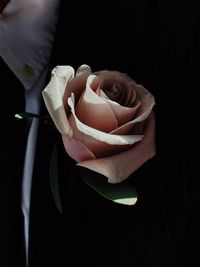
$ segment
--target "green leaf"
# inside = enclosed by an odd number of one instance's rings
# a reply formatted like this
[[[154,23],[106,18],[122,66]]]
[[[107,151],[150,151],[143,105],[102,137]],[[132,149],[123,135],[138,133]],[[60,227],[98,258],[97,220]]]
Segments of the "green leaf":
[[[59,184],[59,180],[58,163],[58,143],[56,142],[53,150],[50,162],[49,171],[49,178],[50,186],[52,193],[55,204],[59,211],[62,212],[62,208],[60,196]]]
[[[116,184],[111,184],[107,182],[107,178],[98,173],[92,171],[85,168],[79,167],[80,171],[80,173],[84,181],[101,195],[107,199],[113,201],[113,202],[125,205],[133,205],[136,203],[137,199],[137,193],[133,184],[129,182],[131,181],[126,180],[120,183]]]

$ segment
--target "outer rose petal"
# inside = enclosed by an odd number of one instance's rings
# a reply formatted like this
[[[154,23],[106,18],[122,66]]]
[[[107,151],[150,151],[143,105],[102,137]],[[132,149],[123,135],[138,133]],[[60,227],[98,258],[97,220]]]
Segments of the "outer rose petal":
[[[53,69],[51,79],[47,86],[46,87],[42,92],[43,97],[47,108],[57,128],[61,133],[65,135],[69,135],[70,130],[70,126],[68,122],[63,103],[62,99],[65,91],[66,86],[70,79],[73,78],[74,74],[74,69],[70,66],[57,66],[57,67]]]
[[[80,141],[73,138],[69,139],[69,138],[62,135],[63,142],[65,149],[69,156],[75,160],[77,162],[78,162],[95,159],[95,157],[93,153],[83,144]]]
[[[76,165],[90,169],[107,177],[108,177],[108,182],[113,183],[117,183],[121,182],[127,178],[132,173],[148,160],[155,155],[155,118],[153,112],[149,118],[148,117],[147,123],[147,127],[145,131],[143,140],[133,146],[128,150],[119,154],[109,157],[98,159],[91,160],[82,162]]]

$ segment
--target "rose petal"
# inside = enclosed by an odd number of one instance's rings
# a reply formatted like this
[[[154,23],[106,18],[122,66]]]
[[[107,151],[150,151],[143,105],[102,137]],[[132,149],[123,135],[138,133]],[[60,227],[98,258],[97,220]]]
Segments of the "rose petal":
[[[73,138],[77,140],[78,140],[90,150],[95,156],[97,158],[108,156],[110,156],[114,154],[119,153],[123,151],[132,145],[111,145],[101,141],[95,139],[90,136],[89,136],[78,130],[75,120],[73,115],[70,115],[69,120],[70,126],[72,127],[73,131]]]
[[[78,165],[89,169],[108,177],[108,182],[113,183],[117,183],[121,182],[131,175],[132,173],[148,160],[155,155],[156,151],[155,146],[155,118],[153,112],[152,115],[148,118],[146,130],[145,131],[143,140],[133,146],[128,150],[119,154],[109,157],[98,159],[91,160],[82,162],[77,164]]]
[[[119,127],[120,126],[132,120],[138,109],[141,103],[141,102],[137,100],[134,107],[126,107],[122,106],[116,102],[113,101],[107,98],[102,90],[99,91],[100,96],[104,99],[106,103],[108,103],[111,108],[113,111],[118,122]]]
[[[43,97],[47,108],[57,128],[62,134],[67,135],[69,134],[70,130],[70,126],[68,122],[67,117],[65,113],[65,110],[62,99],[65,91],[65,88],[70,79],[72,79],[74,75],[74,69],[70,66],[57,66],[57,67],[53,69],[51,79],[50,81],[46,87],[42,92]]]
[[[76,99],[79,99],[84,91],[86,86],[86,82],[88,77],[91,73],[92,72],[88,68],[83,71],[80,70],[78,75],[77,75],[72,79],[70,81],[67,85],[65,91],[64,95],[63,96],[63,101],[65,108],[66,114],[69,115],[70,115],[70,108],[68,105],[68,98],[72,95],[70,94],[74,93],[76,97]]]
[[[130,83],[129,86],[128,92],[126,92],[127,94],[127,100],[125,104],[126,107],[134,107],[132,106],[136,103],[134,103],[136,99],[136,93],[134,89]]]
[[[71,108],[71,111],[76,123],[76,125],[79,131],[80,131],[80,135],[84,136],[85,135],[85,138],[93,138],[100,141],[105,142],[109,144],[116,145],[122,145],[133,144],[136,142],[140,141],[143,137],[143,135],[114,135],[103,132],[86,125],[80,121],[77,117],[75,113],[75,98],[73,93],[72,96],[68,98],[68,103]],[[78,135],[77,138],[77,139],[81,140]]]
[[[78,68],[76,72],[76,76],[81,75],[85,73],[91,74],[91,70],[90,66],[89,66],[85,64],[82,65]]]
[[[128,123],[124,124],[123,126],[119,127],[116,129],[110,132],[110,134],[123,135],[127,135],[131,134],[133,127],[134,129],[134,124]]]
[[[69,156],[75,160],[77,162],[81,162],[83,161],[95,159],[95,157],[93,153],[83,144],[78,140],[73,138],[67,138],[66,136],[62,135],[63,142],[65,149]]]
[[[135,88],[137,94],[137,98],[141,101],[141,105],[138,108],[138,113],[136,118],[131,121],[126,123],[118,128],[117,128],[110,133],[112,134],[123,134],[129,132],[129,130],[131,130],[136,123],[146,120],[152,111],[154,104],[155,106],[155,101],[154,96],[141,85],[139,84],[134,84],[134,88]]]
[[[132,107],[135,100],[136,95],[131,83],[130,84],[130,79],[126,74],[118,72],[119,71],[100,71],[95,73],[101,81],[101,88],[109,98],[109,99],[119,103],[120,104],[125,107]]]
[[[107,103],[100,97],[91,89],[91,85],[96,78],[96,76],[94,75],[90,75],[87,80],[86,87],[86,88],[79,101],[76,108],[76,115],[81,122],[93,128],[100,130],[100,131],[109,132],[118,127],[118,124],[114,114],[108,103]]]
[[[134,122],[133,123],[139,122],[145,120],[150,114],[152,110],[154,105],[155,105],[155,100],[153,95],[141,85],[139,84],[133,84],[135,90],[137,95],[137,98],[141,101],[141,105],[139,110],[139,114],[138,114],[136,119],[132,121]]]

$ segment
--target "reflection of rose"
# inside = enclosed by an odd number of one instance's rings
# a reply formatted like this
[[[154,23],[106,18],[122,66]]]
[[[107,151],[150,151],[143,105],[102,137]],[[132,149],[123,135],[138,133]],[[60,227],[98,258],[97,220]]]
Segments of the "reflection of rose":
[[[78,70],[74,78],[74,69],[69,66],[58,66],[53,70],[51,80],[43,92],[43,96],[48,110],[57,128],[61,132],[65,149],[70,156],[77,162],[79,166],[85,167],[102,174],[107,177],[110,183],[117,183],[122,181],[126,178],[146,161],[155,155],[155,145],[154,141],[155,127],[155,119],[152,110],[155,103],[154,98],[144,87],[136,83],[124,74],[114,71],[100,71],[92,74],[90,67],[86,65],[82,65]]]

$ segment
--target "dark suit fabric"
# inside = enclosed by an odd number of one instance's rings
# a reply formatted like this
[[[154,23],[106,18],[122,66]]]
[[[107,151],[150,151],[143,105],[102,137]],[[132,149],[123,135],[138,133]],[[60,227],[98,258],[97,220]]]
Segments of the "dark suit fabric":
[[[111,69],[125,72],[137,82],[142,84],[155,95],[156,103],[155,111],[157,120],[156,133],[157,155],[146,163],[132,175],[131,180],[138,192],[139,198],[135,206],[121,206],[104,199],[83,182],[74,166],[74,162],[67,155],[63,148],[61,138],[58,132],[50,126],[40,123],[33,183],[30,218],[30,267],[50,266],[78,266],[83,265],[97,267],[171,267],[189,265],[193,261],[198,259],[193,246],[193,237],[197,238],[197,224],[194,224],[199,200],[197,179],[198,173],[198,163],[194,153],[198,151],[198,135],[196,127],[198,120],[196,111],[198,104],[195,96],[197,87],[199,54],[198,46],[199,42],[199,1],[180,1],[176,0],[162,1],[106,1],[92,2],[86,1],[78,3],[74,2],[62,1],[54,47],[52,55],[50,71],[55,65],[70,65],[76,68],[82,64],[89,64],[94,71],[102,69]],[[62,215],[55,207],[49,187],[49,162],[53,146],[57,139],[59,147],[59,164],[60,186],[63,209]]]
[[[0,134],[1,143],[0,163],[1,168],[0,181],[0,258],[0,266],[12,267],[16,264],[23,266],[24,261],[23,230],[23,219],[20,207],[21,187],[21,180],[23,168],[24,153],[26,141],[26,135],[24,126],[25,126],[23,122],[19,122],[16,120],[14,115],[19,112],[23,112],[25,103],[23,86],[9,69],[0,57],[0,73],[1,105],[0,109],[1,113]]]
[[[193,7],[195,1],[188,3],[170,1],[166,3],[145,1],[128,1],[121,3],[103,1],[92,5],[87,1],[77,5],[73,3],[61,7],[61,18],[57,33],[52,66],[69,64],[75,68],[84,63],[89,64],[94,70],[105,69],[113,69],[128,73],[131,77],[145,86],[155,95],[157,104],[155,109],[157,120],[157,156],[148,162],[133,175],[133,181],[139,193],[138,203],[133,207],[125,207],[114,204],[104,199],[89,188],[71,169],[73,163],[67,158],[60,142],[60,162],[63,209],[62,216],[55,211],[55,215],[48,219],[42,208],[40,215],[45,217],[43,229],[38,236],[43,239],[45,250],[37,250],[35,257],[42,264],[49,258],[62,267],[66,265],[75,266],[80,262],[89,266],[182,266],[185,257],[184,252],[188,230],[187,222],[191,220],[190,212],[192,204],[190,200],[193,188],[193,182],[189,178],[194,171],[191,165],[193,157],[190,145],[190,134],[187,128],[189,124],[193,125],[191,105],[191,91],[193,87],[195,71],[193,61],[197,52],[194,46],[198,40],[195,23],[197,10]],[[75,186],[71,187],[71,176],[75,181]],[[48,236],[51,240],[46,247]]]
[[[148,219],[146,215],[144,204],[141,200],[145,189],[145,181],[150,181],[149,177],[143,174],[154,170],[149,163],[137,173],[139,183],[138,188],[141,194],[140,204],[134,207],[119,206],[104,199],[90,188],[75,174],[70,175],[73,171],[72,163],[64,152],[61,143],[60,148],[61,189],[62,193],[63,214],[59,214],[53,204],[48,185],[48,177],[38,176],[38,183],[33,181],[32,222],[30,237],[31,250],[30,261],[33,266],[43,266],[47,260],[57,266],[79,266],[79,262],[84,265],[91,266],[136,266],[140,264],[154,266],[154,257],[149,239]],[[59,22],[52,61],[52,66],[69,64],[75,68],[84,63],[90,65],[94,71],[107,68],[126,72],[138,81],[145,77],[146,83],[151,75],[149,70],[154,71],[151,66],[156,50],[154,36],[158,30],[152,13],[148,11],[147,3],[142,3],[135,6],[128,1],[128,5],[120,4],[111,5],[103,2],[89,10],[90,4],[86,2],[81,4],[77,9],[75,3],[61,7],[61,21]],[[169,241],[165,235],[165,229],[162,224],[163,217],[159,215],[158,222],[154,217],[157,238],[162,235],[159,242],[168,255],[170,250],[165,243]],[[154,198],[150,205],[160,205],[158,198],[153,192]],[[77,180],[75,185],[71,186],[71,176]],[[41,186],[45,178],[47,183]],[[34,206],[37,200],[39,205]]]

